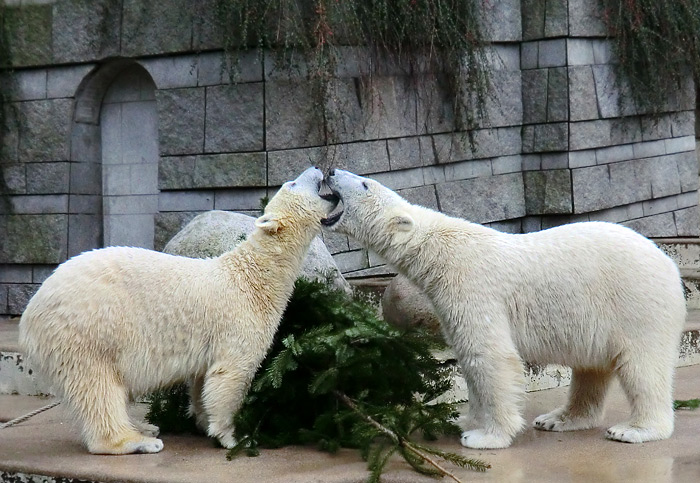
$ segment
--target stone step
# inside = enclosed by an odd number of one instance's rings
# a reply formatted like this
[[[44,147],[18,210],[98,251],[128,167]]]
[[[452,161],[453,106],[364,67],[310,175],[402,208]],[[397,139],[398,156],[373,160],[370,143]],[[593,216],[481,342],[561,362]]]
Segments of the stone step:
[[[670,239],[656,239],[654,240],[662,251],[672,258],[679,267],[683,281],[687,305],[689,309],[700,309],[700,238],[672,238]]]
[[[218,448],[205,436],[162,434],[165,447],[161,453],[150,455],[107,456],[89,455],[81,444],[78,428],[61,405],[18,425],[0,431],[0,481],[55,481],[169,483],[189,483],[194,481],[252,483],[299,483],[313,481],[344,483],[366,481],[369,475],[364,462],[357,451],[344,449],[333,455],[319,451],[313,447],[289,447],[278,449],[263,449],[257,458],[240,457],[227,462],[224,450]],[[697,437],[700,432],[700,411],[679,410],[676,414],[676,430],[671,438],[663,441],[632,445],[604,440],[604,429],[629,418],[629,404],[618,384],[614,383],[607,394],[605,415],[599,427],[590,430],[555,433],[534,430],[528,425],[535,417],[563,404],[566,399],[567,388],[530,393],[524,399],[524,415],[528,424],[508,449],[479,451],[461,447],[457,436],[446,437],[428,444],[472,458],[482,459],[491,465],[491,470],[479,474],[444,464],[461,481],[509,482],[513,481],[549,483],[569,481],[608,481],[696,483],[700,474]],[[5,421],[47,404],[50,400],[33,397],[0,395],[0,421]],[[700,365],[679,368],[675,382],[675,399],[690,399],[700,397]],[[423,483],[431,480],[412,471],[398,457],[392,457],[382,478],[385,483]],[[465,429],[472,429],[473,425],[465,421]],[[133,411],[143,412],[142,406]]]

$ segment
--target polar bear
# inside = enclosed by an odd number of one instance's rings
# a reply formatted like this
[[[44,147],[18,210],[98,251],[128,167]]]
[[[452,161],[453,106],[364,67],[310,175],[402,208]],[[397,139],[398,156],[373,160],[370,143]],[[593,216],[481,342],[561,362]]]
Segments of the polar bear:
[[[110,247],[80,254],[59,266],[30,301],[20,321],[20,344],[36,367],[47,378],[82,423],[84,441],[91,454],[155,453],[164,448],[156,426],[130,420],[127,410],[128,399],[179,381],[190,380],[192,388],[192,405],[198,422],[227,449],[235,445],[233,415],[239,408],[255,372],[269,348],[310,243],[320,231],[320,222],[336,204],[318,195],[324,174],[316,168],[309,168],[295,180],[284,184],[270,201],[249,237],[233,250],[212,259],[192,259],[131,247]]]
[[[322,221],[325,226],[351,236],[378,253],[426,293],[440,318],[442,332],[456,353],[469,390],[471,410],[480,427],[462,434],[461,443],[470,448],[506,448],[524,424],[520,406],[524,395],[523,360],[540,364],[553,363],[572,366],[573,375],[567,404],[534,420],[535,428],[554,432],[593,428],[599,424],[606,390],[613,375],[618,377],[633,409],[630,420],[607,429],[608,439],[633,443],[669,438],[673,432],[672,383],[686,309],[679,272],[674,263],[649,240],[627,228],[610,223],[594,222],[576,223],[529,234],[508,234],[411,204],[378,182],[336,169],[326,179],[326,183],[341,200],[343,208]]]

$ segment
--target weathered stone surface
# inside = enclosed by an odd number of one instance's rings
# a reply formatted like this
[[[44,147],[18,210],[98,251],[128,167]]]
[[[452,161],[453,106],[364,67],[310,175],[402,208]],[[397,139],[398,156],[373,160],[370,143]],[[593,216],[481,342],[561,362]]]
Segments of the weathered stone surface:
[[[636,219],[622,223],[623,225],[628,227],[647,237],[673,237],[677,236],[677,231],[674,218],[673,213],[664,213],[662,214]]]
[[[538,53],[538,67],[542,68],[549,67],[561,67],[566,66],[567,62],[566,57],[567,52],[565,39],[557,39],[555,40],[547,40],[539,42]]]
[[[523,113],[522,90],[521,75],[520,71],[515,71],[497,70],[490,73],[490,79],[492,83],[492,88],[491,95],[487,97],[485,108],[486,117],[484,125],[495,127],[520,125],[523,121]]]
[[[59,263],[66,259],[67,243],[67,215],[53,214],[49,215],[0,215],[0,233],[4,234],[0,239],[0,263],[42,263],[46,264]]]
[[[40,284],[15,284],[9,286],[8,291],[8,301],[7,299],[8,311],[11,314],[21,314],[25,309],[32,296],[38,291]]]
[[[541,170],[562,169],[568,167],[568,155],[565,151],[561,153],[544,153],[540,155],[541,161]]]
[[[458,216],[475,222],[483,223],[521,217],[525,215],[525,205],[522,172],[504,175],[485,177],[442,183],[437,185],[437,193],[442,211],[450,215]]]
[[[214,201],[214,191],[167,191],[161,192],[158,198],[158,211],[162,212],[167,211],[207,211],[213,209]]]
[[[311,148],[276,151],[269,151],[267,155],[268,157],[268,186],[279,186],[288,180],[293,179],[310,166],[330,167],[326,160],[328,155],[328,148],[324,147]]]
[[[243,214],[223,211],[210,211],[199,215],[193,219],[178,233],[169,241],[163,250],[166,253],[194,258],[205,258],[218,256],[234,248],[244,240],[255,228],[255,218]],[[331,281],[336,287],[349,290],[349,285],[342,276],[330,253],[329,253],[320,237],[316,237],[312,243],[304,262],[300,276],[312,279]]]
[[[155,214],[155,223],[154,250],[162,251],[165,246],[172,237],[176,234],[200,212],[196,211],[190,211],[188,212],[183,211],[179,212],[163,212]]]
[[[351,245],[351,251],[340,253],[333,255],[334,260],[343,274],[352,274],[357,271],[365,269],[369,267],[368,254],[366,249],[353,250]]]
[[[568,68],[569,82],[570,121],[577,121],[593,119],[599,118],[597,103],[595,84],[592,70],[590,66],[576,66]]]
[[[7,214],[37,214],[64,213],[68,213],[68,195],[26,195],[22,196],[16,196],[10,197],[10,201],[11,207]]]
[[[557,170],[537,171],[523,172],[526,210],[527,215],[552,214],[565,214],[573,212],[572,207],[571,177],[569,169],[561,169]]]
[[[139,63],[148,73],[151,77],[157,89],[168,89],[177,88],[198,87],[199,58],[193,55],[179,55],[181,56],[158,57],[141,60]]]
[[[551,123],[535,125],[535,131],[534,152],[560,151],[566,151],[569,146],[568,141],[569,132],[568,134],[569,124],[565,122]]]
[[[206,99],[205,152],[253,151],[262,150],[264,146],[264,99],[262,83],[239,84],[208,87]]]
[[[680,180],[681,190],[683,193],[693,191],[698,190],[698,160],[696,152],[692,151],[672,155],[677,164],[678,170],[678,176]]]
[[[69,129],[71,124],[72,108],[72,100],[68,99],[30,101],[21,103],[19,109],[19,122],[21,135],[19,141],[19,159],[24,162],[39,161],[58,161],[69,160],[70,152],[70,137]]]
[[[569,118],[569,107],[568,103],[569,95],[567,69],[563,67],[561,68],[551,68],[548,73],[547,96],[547,122],[567,121]]]
[[[330,166],[348,170],[358,174],[378,173],[386,171],[389,171],[390,167],[385,140],[359,143],[354,143],[329,146],[327,158]]]
[[[175,0],[168,2],[144,2],[140,0],[124,0],[122,8],[122,25],[121,54],[128,57],[152,54],[181,52],[190,50],[191,46],[194,8],[195,0]]]
[[[642,202],[643,212],[644,216],[649,216],[672,211],[679,209],[678,204],[677,196],[670,196],[663,198],[659,198],[652,200]]]
[[[700,235],[700,226],[697,221],[700,217],[700,211],[697,205],[691,207],[675,211],[673,214],[677,231],[677,236],[696,236]]]
[[[52,27],[52,5],[25,5],[20,8],[5,8],[4,32],[7,37],[10,48],[10,57],[13,67],[50,64],[52,60],[52,41],[51,37]]]
[[[199,55],[198,66],[198,86],[204,86],[226,84],[230,84],[232,81],[238,83],[259,82],[263,82],[263,66],[260,52],[256,50],[248,50],[244,51],[236,51],[233,57],[229,57],[227,54],[219,52],[207,52]]]
[[[169,155],[202,153],[204,144],[205,96],[205,88],[182,88],[184,89],[158,90],[156,94],[158,117],[159,143],[161,155]]]
[[[265,153],[248,153],[213,155],[202,155],[196,157],[193,178],[194,187],[200,188],[221,187],[265,186],[267,181],[267,165]]]
[[[27,194],[48,194],[69,193],[69,169],[70,167],[68,162],[60,162],[58,163],[26,163],[26,190]]]
[[[667,154],[678,153],[692,151],[696,150],[696,141],[695,136],[691,135],[677,138],[667,139],[664,140],[665,149]]]
[[[20,124],[19,123],[19,110],[22,103],[6,103],[2,106],[4,117],[4,124],[0,126],[0,138],[2,141],[0,144],[0,163],[12,163],[18,161],[19,135]]]
[[[484,28],[484,34],[486,39],[494,42],[517,41],[521,39],[521,4],[520,0],[494,0],[480,5],[481,14],[482,14],[481,24]]]
[[[522,70],[526,70],[538,68],[539,45],[539,41],[534,41],[530,42],[525,42],[521,43],[521,60],[520,67]]]
[[[523,40],[529,40],[540,39],[545,36],[546,10],[547,0],[527,0],[521,3],[522,17],[522,36]]]
[[[439,208],[436,195],[435,187],[431,184],[426,186],[421,186],[399,190],[396,192],[411,203],[426,207],[437,211]]]
[[[607,146],[612,144],[611,137],[612,121],[608,120],[594,120],[590,121],[574,122],[569,123],[570,138],[569,139],[569,148],[572,150],[579,150],[602,146]]]
[[[546,4],[544,32],[545,37],[557,37],[566,36],[568,33],[568,0],[547,0]]]
[[[373,174],[371,177],[386,186],[395,191],[397,190],[422,186],[424,183],[423,171],[420,167],[411,169]]]
[[[266,145],[267,150],[303,147],[323,144],[325,140],[322,117],[316,108],[315,94],[310,83],[282,81],[274,81],[266,83],[265,107]]]
[[[700,123],[695,122],[700,120],[700,119],[696,119],[695,111],[689,110],[691,111],[682,111],[669,114],[671,125],[671,130],[673,137],[679,137],[696,135],[694,137],[700,137],[696,131],[700,125]]]
[[[544,123],[547,119],[547,102],[548,80],[548,69],[534,69],[530,70],[526,70],[522,72],[522,96],[523,122],[527,124],[536,123]]]
[[[610,136],[612,145],[633,143],[642,141],[640,117],[625,117],[612,120],[610,127]]]
[[[81,194],[102,195],[102,165],[95,163],[72,163],[70,170],[70,189],[73,194]]]
[[[397,275],[386,288],[381,301],[383,319],[390,324],[400,329],[404,329],[420,327],[426,329],[435,334],[440,334],[440,323],[432,304],[425,294],[405,277],[401,275]]]
[[[70,0],[56,2],[53,11],[53,26],[52,30],[53,54],[55,61],[63,63],[71,62],[91,61],[119,55],[121,20],[121,3],[110,0]]]
[[[238,188],[226,190],[218,190],[215,192],[214,207],[216,210],[237,211],[262,211],[262,200],[269,195],[267,188],[261,187],[259,188]]]
[[[160,190],[184,189],[193,188],[194,184],[195,156],[175,156],[171,157],[161,157],[159,161],[158,178],[158,186]]]
[[[591,67],[594,77],[599,111],[602,118],[609,118],[634,115],[637,111],[633,98],[627,83],[623,81],[618,81],[614,65],[595,65]]]
[[[0,164],[0,194],[22,194],[26,193],[26,173],[24,164]]]
[[[48,70],[47,81],[47,98],[57,98],[74,97],[80,84],[85,78],[91,70],[95,69],[95,63],[75,66],[65,67],[55,67]]]
[[[641,116],[642,138],[645,142],[646,141],[668,138],[672,137],[671,122],[670,116]]]
[[[605,26],[602,8],[597,2],[592,2],[588,0],[569,0],[568,4],[569,18],[569,34],[573,37],[584,37],[607,36],[607,30]]]
[[[492,171],[494,175],[505,174],[509,173],[518,172],[522,170],[523,159],[521,155],[514,155],[512,156],[504,156],[496,158],[491,161],[492,167]]]
[[[587,150],[583,151],[570,151],[568,155],[570,168],[577,168],[581,167],[592,166],[596,164],[596,154],[595,150]]]
[[[23,265],[4,265],[0,271],[0,283],[6,284],[13,283],[32,283],[32,270],[31,266]]]
[[[68,222],[69,235],[68,246],[68,257],[71,257],[91,249],[98,248],[103,246],[103,229],[104,219],[102,214],[70,214]]]
[[[390,139],[386,142],[389,153],[390,166],[392,170],[404,169],[434,164],[434,154],[431,142],[427,147],[425,143],[421,143],[421,138],[417,137],[406,138]],[[430,138],[424,138],[430,142]]]
[[[27,69],[16,71],[12,76],[12,82],[9,77],[0,79],[4,86],[8,84],[9,88],[4,88],[6,95],[6,101],[19,101],[45,99],[47,96],[47,69]]]
[[[567,38],[567,58],[568,66],[575,66],[590,65],[595,63],[595,60],[593,46],[593,40],[587,39]]]
[[[469,160],[443,165],[445,181],[451,181],[488,176],[492,176],[492,169],[491,160]]]

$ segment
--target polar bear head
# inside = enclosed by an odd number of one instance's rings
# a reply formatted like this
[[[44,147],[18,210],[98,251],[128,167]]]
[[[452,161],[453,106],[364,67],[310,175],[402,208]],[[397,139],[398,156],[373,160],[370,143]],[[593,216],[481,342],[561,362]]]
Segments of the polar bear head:
[[[325,182],[342,203],[342,209],[337,210],[322,221],[323,225],[329,228],[351,236],[367,246],[371,247],[379,252],[407,246],[415,237],[418,227],[414,219],[415,208],[397,194],[374,180],[356,175],[347,171],[335,169],[331,171]]]
[[[321,222],[335,207],[338,200],[334,195],[322,196],[319,193],[323,179],[323,173],[317,168],[313,167],[306,170],[295,180],[284,183],[280,189],[269,202],[265,208],[264,214],[254,222],[257,229],[267,234],[277,237],[284,237],[288,235],[295,238],[310,240],[320,232]]]

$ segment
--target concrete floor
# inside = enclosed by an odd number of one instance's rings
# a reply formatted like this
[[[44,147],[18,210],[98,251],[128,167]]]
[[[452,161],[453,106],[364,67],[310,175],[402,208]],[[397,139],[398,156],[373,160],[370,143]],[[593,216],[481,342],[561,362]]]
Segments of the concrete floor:
[[[336,455],[329,455],[310,448],[295,447],[263,451],[258,458],[241,457],[227,462],[224,450],[216,448],[206,437],[164,435],[165,450],[156,455],[101,456],[89,455],[82,446],[77,429],[60,406],[15,427],[0,430],[0,472],[59,476],[106,482],[257,482],[357,482],[367,480],[366,465],[355,450],[342,450]],[[451,469],[463,481],[524,482],[605,482],[700,483],[700,411],[677,411],[675,435],[670,440],[633,445],[604,440],[604,428],[624,420],[628,413],[628,405],[619,387],[615,386],[608,395],[605,423],[598,429],[565,433],[543,432],[528,428],[521,433],[510,448],[503,450],[478,451],[462,448],[456,439],[438,441],[440,447],[489,462],[493,467],[484,474],[456,468]],[[560,388],[527,394],[526,413],[528,420],[563,403],[567,389]],[[5,421],[46,404],[52,400],[18,396],[0,396],[0,420]],[[681,399],[700,398],[700,365],[678,368],[675,397]],[[382,480],[389,483],[435,481],[412,472],[399,458],[394,458]]]

